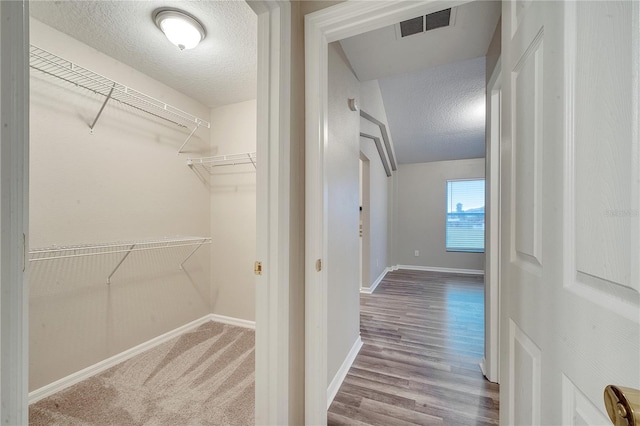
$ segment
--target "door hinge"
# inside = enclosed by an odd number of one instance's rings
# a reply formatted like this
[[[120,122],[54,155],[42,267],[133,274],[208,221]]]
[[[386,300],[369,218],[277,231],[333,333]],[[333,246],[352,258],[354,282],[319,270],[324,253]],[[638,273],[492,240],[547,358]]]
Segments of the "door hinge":
[[[262,275],[262,264],[260,261],[256,261],[254,264],[254,274],[257,275]]]
[[[322,270],[322,263],[321,259],[317,259],[316,262],[316,271],[319,272]]]

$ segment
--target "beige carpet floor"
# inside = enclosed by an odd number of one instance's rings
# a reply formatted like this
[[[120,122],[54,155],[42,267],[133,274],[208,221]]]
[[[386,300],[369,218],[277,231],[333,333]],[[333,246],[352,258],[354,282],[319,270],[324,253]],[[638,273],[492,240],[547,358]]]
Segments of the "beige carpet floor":
[[[29,406],[30,425],[254,425],[254,360],[255,332],[251,330],[208,321],[198,328],[126,361],[104,372]]]

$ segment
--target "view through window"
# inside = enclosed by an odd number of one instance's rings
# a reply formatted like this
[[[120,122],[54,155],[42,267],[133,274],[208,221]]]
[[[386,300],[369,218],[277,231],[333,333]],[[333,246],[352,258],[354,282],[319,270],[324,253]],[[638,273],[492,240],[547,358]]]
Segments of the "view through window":
[[[466,180],[447,180],[447,210],[446,233],[446,251],[475,252],[484,252],[485,228],[484,214],[485,208],[485,179],[470,179]]]

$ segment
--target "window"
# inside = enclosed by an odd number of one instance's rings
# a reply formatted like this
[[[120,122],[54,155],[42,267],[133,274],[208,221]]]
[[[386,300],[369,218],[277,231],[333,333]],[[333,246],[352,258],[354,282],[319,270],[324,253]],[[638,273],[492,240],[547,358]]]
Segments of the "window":
[[[485,226],[484,216],[485,196],[485,179],[475,179],[473,180],[447,180],[447,210],[446,233],[446,250],[461,252],[484,252]]]

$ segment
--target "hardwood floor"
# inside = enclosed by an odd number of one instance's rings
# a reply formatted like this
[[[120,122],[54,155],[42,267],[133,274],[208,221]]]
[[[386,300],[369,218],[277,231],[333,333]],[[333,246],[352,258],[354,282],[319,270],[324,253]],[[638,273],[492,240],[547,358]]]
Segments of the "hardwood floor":
[[[388,273],[372,295],[361,294],[361,336],[364,344],[328,412],[328,425],[409,425],[498,425],[499,401],[499,387],[484,378],[478,365],[484,353],[484,294],[483,277],[477,276],[401,270]]]

